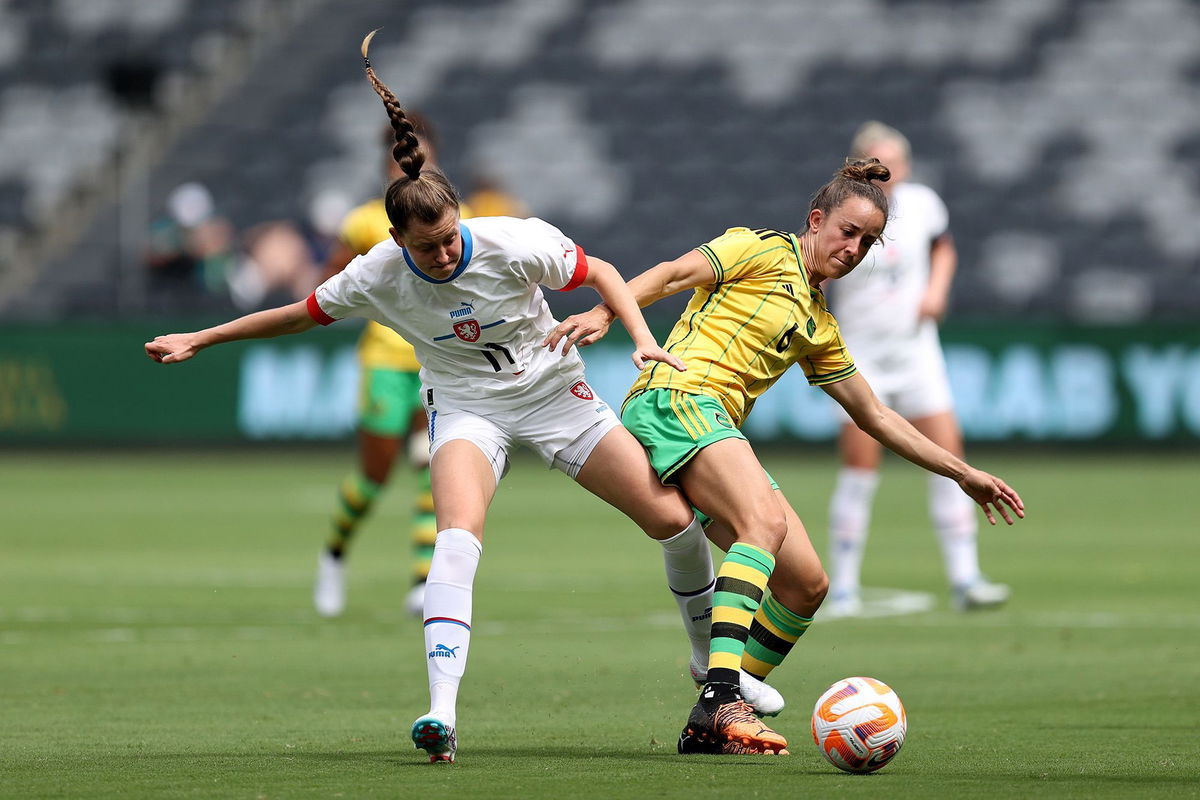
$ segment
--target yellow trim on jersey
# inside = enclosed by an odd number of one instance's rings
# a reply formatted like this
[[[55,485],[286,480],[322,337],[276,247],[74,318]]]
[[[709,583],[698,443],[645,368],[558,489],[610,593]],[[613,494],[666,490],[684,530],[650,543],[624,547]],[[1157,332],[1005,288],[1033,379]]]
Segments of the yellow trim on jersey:
[[[688,432],[695,434],[702,430],[678,396],[702,394],[718,399],[739,428],[758,397],[779,379],[792,364],[799,364],[811,385],[826,385],[851,377],[856,371],[820,289],[810,288],[795,234],[769,229],[732,228],[721,236],[697,248],[713,269],[714,284],[698,287],[664,345],[665,349],[683,359],[690,369],[682,374],[653,361],[642,371],[631,388],[628,398],[657,387],[672,390],[672,405]]]

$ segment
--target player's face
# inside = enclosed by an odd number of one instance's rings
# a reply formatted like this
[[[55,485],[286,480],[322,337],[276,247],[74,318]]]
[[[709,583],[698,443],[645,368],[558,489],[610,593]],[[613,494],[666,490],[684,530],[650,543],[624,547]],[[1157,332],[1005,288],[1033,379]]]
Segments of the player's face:
[[[885,222],[884,213],[867,199],[859,196],[852,196],[825,216],[816,208],[810,213],[809,226],[815,237],[815,253],[817,262],[814,266],[814,271],[825,278],[836,279],[848,274],[860,263],[882,234]]]
[[[430,224],[412,221],[402,233],[392,229],[393,236],[399,245],[405,248],[414,264],[423,272],[434,279],[443,280],[449,277],[458,265],[462,254],[462,241],[459,229],[459,214],[457,208],[448,209],[438,222]]]

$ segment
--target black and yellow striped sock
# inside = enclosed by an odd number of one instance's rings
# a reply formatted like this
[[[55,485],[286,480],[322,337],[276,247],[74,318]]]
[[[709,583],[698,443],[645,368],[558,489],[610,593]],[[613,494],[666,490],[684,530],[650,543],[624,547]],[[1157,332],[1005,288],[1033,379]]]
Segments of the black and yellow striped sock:
[[[357,472],[346,476],[340,486],[338,496],[338,505],[333,518],[333,532],[327,543],[328,552],[336,558],[341,558],[362,519],[370,510],[382,486]]]
[[[800,616],[789,610],[771,594],[759,607],[752,622],[741,663],[741,669],[763,681],[773,669],[780,664],[797,641],[805,633],[813,618]]]
[[[713,598],[712,623],[707,683],[730,684],[736,688],[740,683],[740,668],[750,627],[775,564],[775,558],[766,550],[739,542],[730,548],[718,571]]]
[[[427,579],[433,555],[438,530],[434,511],[429,466],[417,469],[417,482],[412,521],[411,536],[413,551],[413,584],[420,583]]]

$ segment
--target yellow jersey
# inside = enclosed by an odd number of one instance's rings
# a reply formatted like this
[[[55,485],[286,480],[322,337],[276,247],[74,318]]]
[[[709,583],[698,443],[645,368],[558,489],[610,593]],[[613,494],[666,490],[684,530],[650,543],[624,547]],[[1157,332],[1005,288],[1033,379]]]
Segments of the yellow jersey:
[[[378,368],[412,372],[419,371],[420,365],[412,345],[390,328],[373,321],[368,321],[358,342],[358,356],[364,368]],[[390,222],[387,216],[383,198],[377,198],[361,205],[349,212],[343,222],[339,235],[342,241],[358,255],[365,254],[376,244],[390,237]],[[470,215],[466,207],[460,205],[460,216],[467,219]]]
[[[799,363],[810,385],[827,385],[850,377],[857,372],[821,290],[809,285],[795,234],[769,229],[731,228],[723,235],[697,248],[707,259],[714,273],[713,284],[698,287],[663,347],[686,362],[686,373],[657,362],[648,362],[629,391],[625,401],[649,389],[661,388],[713,397],[720,401],[736,426],[741,426],[757,398],[779,379],[792,364]]]

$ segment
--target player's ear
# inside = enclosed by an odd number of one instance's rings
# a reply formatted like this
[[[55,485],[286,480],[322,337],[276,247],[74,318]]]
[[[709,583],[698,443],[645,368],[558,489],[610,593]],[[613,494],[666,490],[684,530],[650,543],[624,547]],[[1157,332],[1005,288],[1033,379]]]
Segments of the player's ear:
[[[808,229],[815,231],[819,230],[821,224],[824,218],[824,214],[822,210],[818,208],[813,208],[808,215]]]
[[[389,233],[393,240],[401,247],[405,247],[404,241],[403,241],[399,232],[393,227],[389,227]]]

